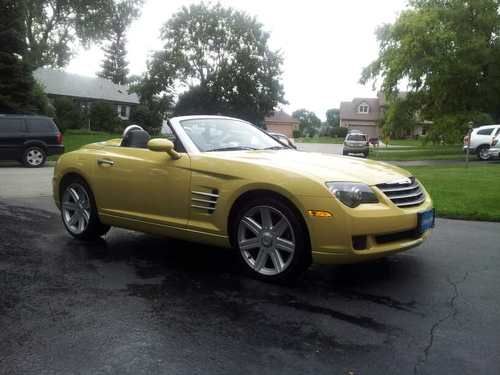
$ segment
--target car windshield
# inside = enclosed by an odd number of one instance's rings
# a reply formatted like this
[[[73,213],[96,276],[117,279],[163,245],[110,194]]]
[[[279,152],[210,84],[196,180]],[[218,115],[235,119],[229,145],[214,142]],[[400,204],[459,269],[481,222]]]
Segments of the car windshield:
[[[347,140],[352,141],[366,141],[366,139],[365,135],[359,134],[352,134],[348,136]]]
[[[237,120],[220,118],[202,118],[198,119],[190,119],[181,121],[180,123],[183,129],[201,152],[220,151],[252,150],[273,149],[280,149],[285,148],[284,146],[262,131],[246,122]]]

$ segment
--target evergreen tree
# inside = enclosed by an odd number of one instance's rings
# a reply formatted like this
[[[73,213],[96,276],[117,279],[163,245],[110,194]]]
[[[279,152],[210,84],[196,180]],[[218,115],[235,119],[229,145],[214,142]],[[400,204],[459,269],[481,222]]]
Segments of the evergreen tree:
[[[117,84],[125,84],[127,81],[127,76],[129,72],[128,65],[126,58],[127,53],[126,48],[126,31],[131,22],[138,14],[137,1],[125,1],[115,5],[115,11],[111,19],[110,30],[107,36],[109,43],[103,49],[105,57],[101,66],[102,70],[98,74],[98,76],[108,79]]]
[[[32,71],[25,58],[26,54],[25,34],[25,30],[23,14],[24,8],[24,1],[18,0],[0,0],[0,112],[23,112],[31,110],[32,96],[34,81],[32,75]]]

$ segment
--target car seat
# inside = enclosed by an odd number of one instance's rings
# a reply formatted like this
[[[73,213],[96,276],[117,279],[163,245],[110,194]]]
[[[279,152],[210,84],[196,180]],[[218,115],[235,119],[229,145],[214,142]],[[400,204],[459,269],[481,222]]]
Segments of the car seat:
[[[137,125],[131,125],[124,130],[123,137],[121,143],[121,147],[147,148],[147,144],[151,137],[150,137],[149,133],[139,126]]]

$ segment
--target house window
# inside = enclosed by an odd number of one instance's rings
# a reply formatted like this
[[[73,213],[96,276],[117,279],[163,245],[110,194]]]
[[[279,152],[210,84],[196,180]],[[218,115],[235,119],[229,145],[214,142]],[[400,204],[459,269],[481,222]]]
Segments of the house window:
[[[369,111],[369,107],[367,103],[361,103],[358,108],[358,113],[368,113]]]
[[[122,105],[121,107],[120,105],[120,114],[121,116],[126,118],[127,116],[127,106]]]

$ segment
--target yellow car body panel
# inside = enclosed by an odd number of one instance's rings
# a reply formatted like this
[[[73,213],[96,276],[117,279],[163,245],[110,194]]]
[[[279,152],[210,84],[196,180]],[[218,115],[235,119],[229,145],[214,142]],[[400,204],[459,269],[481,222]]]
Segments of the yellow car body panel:
[[[120,147],[120,139],[88,145],[60,157],[54,171],[53,188],[56,205],[60,206],[60,185],[63,178],[70,174],[78,174],[88,183],[94,194],[100,220],[105,224],[224,247],[230,247],[228,229],[230,212],[237,199],[247,192],[258,190],[272,191],[286,198],[301,214],[307,226],[314,261],[322,263],[349,263],[372,259],[420,245],[431,231],[418,238],[404,238],[383,244],[377,243],[376,236],[414,230],[417,226],[417,213],[432,209],[432,199],[421,185],[426,200],[418,206],[403,209],[397,206],[374,185],[411,176],[407,171],[385,163],[348,157],[284,150],[262,150],[200,153],[194,154],[180,153],[181,157],[175,161],[166,153],[142,148]],[[344,181],[365,183],[371,186],[380,201],[375,204],[363,204],[351,209],[333,197],[324,183],[328,181]],[[354,250],[352,236],[366,236],[367,244],[365,250]],[[215,201],[213,210],[205,210],[198,207],[206,197]],[[321,210],[332,214],[328,217],[314,217],[307,214],[307,210]],[[113,164],[106,164],[109,159]]]

